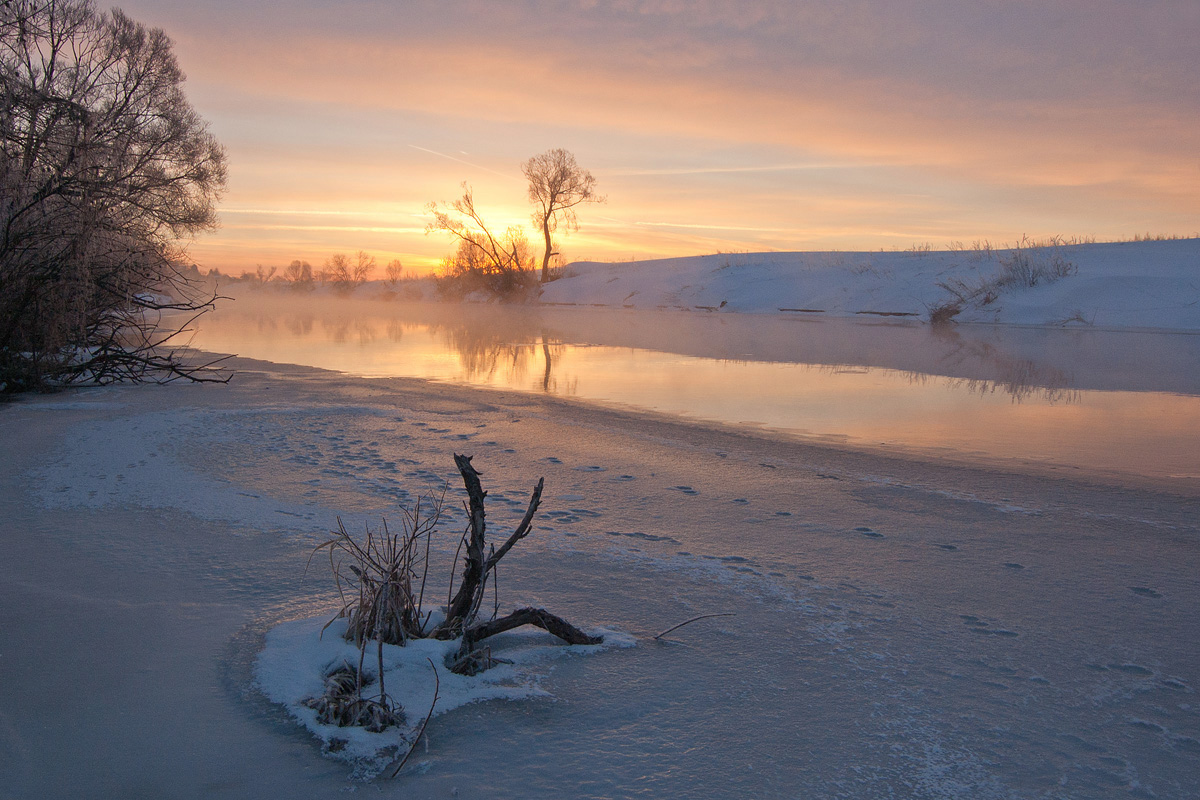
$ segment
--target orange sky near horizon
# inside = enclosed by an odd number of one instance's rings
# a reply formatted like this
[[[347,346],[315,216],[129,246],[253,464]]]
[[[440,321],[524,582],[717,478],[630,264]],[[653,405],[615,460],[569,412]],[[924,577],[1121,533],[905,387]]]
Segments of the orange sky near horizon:
[[[552,147],[566,147],[594,176],[608,203],[579,209],[580,230],[560,242],[568,259],[614,260],[701,254],[720,250],[885,249],[986,239],[996,246],[1021,238],[1056,235],[1119,239],[1138,233],[1195,234],[1200,228],[1200,90],[1193,73],[1200,60],[1200,3],[1106,0],[1029,3],[902,0],[846,3],[693,0],[515,0],[502,4],[456,0],[409,0],[391,5],[369,0],[290,0],[249,7],[234,1],[133,0],[121,7],[139,22],[164,28],[175,41],[190,100],[228,150],[230,177],[218,231],[195,240],[189,251],[200,266],[234,273],[359,250],[423,273],[452,248],[445,235],[425,234],[427,202],[454,199],[463,181],[473,186],[477,205],[494,228],[530,224],[521,162]]]

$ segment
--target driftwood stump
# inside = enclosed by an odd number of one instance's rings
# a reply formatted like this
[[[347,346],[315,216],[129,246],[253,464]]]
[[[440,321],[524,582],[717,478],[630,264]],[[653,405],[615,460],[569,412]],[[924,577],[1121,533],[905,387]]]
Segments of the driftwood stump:
[[[483,603],[487,584],[497,565],[516,543],[529,534],[533,519],[540,505],[545,478],[541,478],[533,490],[527,510],[517,528],[498,549],[490,548],[486,540],[485,492],[480,481],[480,474],[471,463],[471,457],[455,454],[454,459],[462,477],[468,496],[469,526],[464,534],[465,558],[460,585],[450,601],[445,620],[432,631],[432,637],[443,639],[462,637],[462,645],[456,665],[463,665],[464,671],[472,671],[476,662],[470,657],[480,642],[489,637],[525,625],[535,625],[571,644],[599,644],[603,638],[589,635],[565,620],[543,609],[533,608],[518,609],[505,616],[477,623],[478,613]]]

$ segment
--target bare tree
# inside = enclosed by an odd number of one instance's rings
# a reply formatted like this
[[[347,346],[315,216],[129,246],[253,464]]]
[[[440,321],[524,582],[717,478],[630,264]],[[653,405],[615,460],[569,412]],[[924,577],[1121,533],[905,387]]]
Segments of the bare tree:
[[[324,267],[319,274],[319,278],[324,282],[328,282],[337,290],[341,292],[347,292],[368,280],[376,267],[376,259],[363,251],[358,251],[353,258],[343,253],[335,253],[326,260]]]
[[[403,269],[402,262],[398,259],[394,259],[389,262],[385,268],[385,274],[389,285],[394,288],[397,283],[403,276]]]
[[[250,279],[259,286],[264,286],[273,279],[277,271],[277,267],[273,266],[266,268],[261,265],[257,265],[256,272],[251,275]]]
[[[577,230],[578,224],[574,209],[578,205],[589,202],[604,202],[605,198],[595,194],[595,180],[590,172],[579,167],[573,154],[559,147],[531,158],[523,164],[522,170],[529,182],[528,199],[537,205],[533,217],[534,226],[542,232],[544,239],[544,249],[541,268],[541,280],[544,284],[549,278],[549,261],[554,254],[551,235],[561,225],[568,231]]]
[[[448,204],[429,203],[428,210],[434,220],[427,225],[427,232],[448,232],[457,242],[455,253],[443,262],[443,276],[451,290],[460,294],[477,288],[501,297],[515,296],[529,290],[533,265],[528,243],[523,231],[517,227],[509,227],[503,235],[494,234],[488,227],[475,207],[471,188],[464,182],[462,197]]]
[[[163,327],[163,312],[176,310],[200,313],[210,307],[216,296],[203,294],[185,264],[183,245],[191,236],[216,226],[215,204],[225,183],[225,153],[182,93],[183,78],[165,32],[137,24],[119,11],[98,12],[91,0],[4,0],[0,10],[0,392],[57,387],[81,380],[218,379],[204,368],[188,366],[166,345],[187,325]]]
[[[294,260],[285,269],[283,273],[283,279],[289,283],[293,288],[300,289],[310,289],[313,287],[314,275],[311,265],[308,261]]]
[[[369,280],[376,267],[376,259],[364,251],[359,250],[356,254],[352,269],[352,277],[355,284],[361,284]]]

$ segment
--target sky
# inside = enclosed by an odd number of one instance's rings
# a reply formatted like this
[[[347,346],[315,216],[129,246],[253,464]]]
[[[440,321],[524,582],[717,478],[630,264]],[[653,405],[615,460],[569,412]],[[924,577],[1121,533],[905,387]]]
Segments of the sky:
[[[1196,0],[650,0],[267,0],[132,0],[119,6],[137,21],[162,28],[173,38],[191,102],[227,149],[230,174],[218,231],[196,239],[189,252],[201,266],[233,273],[362,250],[422,274],[453,249],[445,234],[427,233],[428,203],[456,199],[465,181],[492,228],[524,225],[535,242],[521,163],[550,148],[566,148],[594,176],[605,203],[579,208],[580,229],[560,241],[567,260],[621,260],[728,252],[902,249],[988,240],[993,246],[1051,236],[1121,239],[1144,233],[1192,235],[1200,230],[1200,8]]]

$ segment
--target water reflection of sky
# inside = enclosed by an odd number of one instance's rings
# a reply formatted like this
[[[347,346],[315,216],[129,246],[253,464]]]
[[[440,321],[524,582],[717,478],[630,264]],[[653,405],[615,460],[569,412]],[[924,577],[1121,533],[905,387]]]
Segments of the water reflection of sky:
[[[731,424],[766,427],[785,435],[839,439],[855,445],[929,451],[975,459],[1032,462],[1063,467],[1200,481],[1200,392],[1195,367],[1200,361],[1200,337],[1092,331],[973,329],[932,330],[924,325],[865,324],[849,321],[697,314],[351,303],[333,300],[304,306],[280,300],[245,299],[205,319],[193,344],[201,348],[283,363],[297,363],[371,377],[411,377],[555,395]]]

